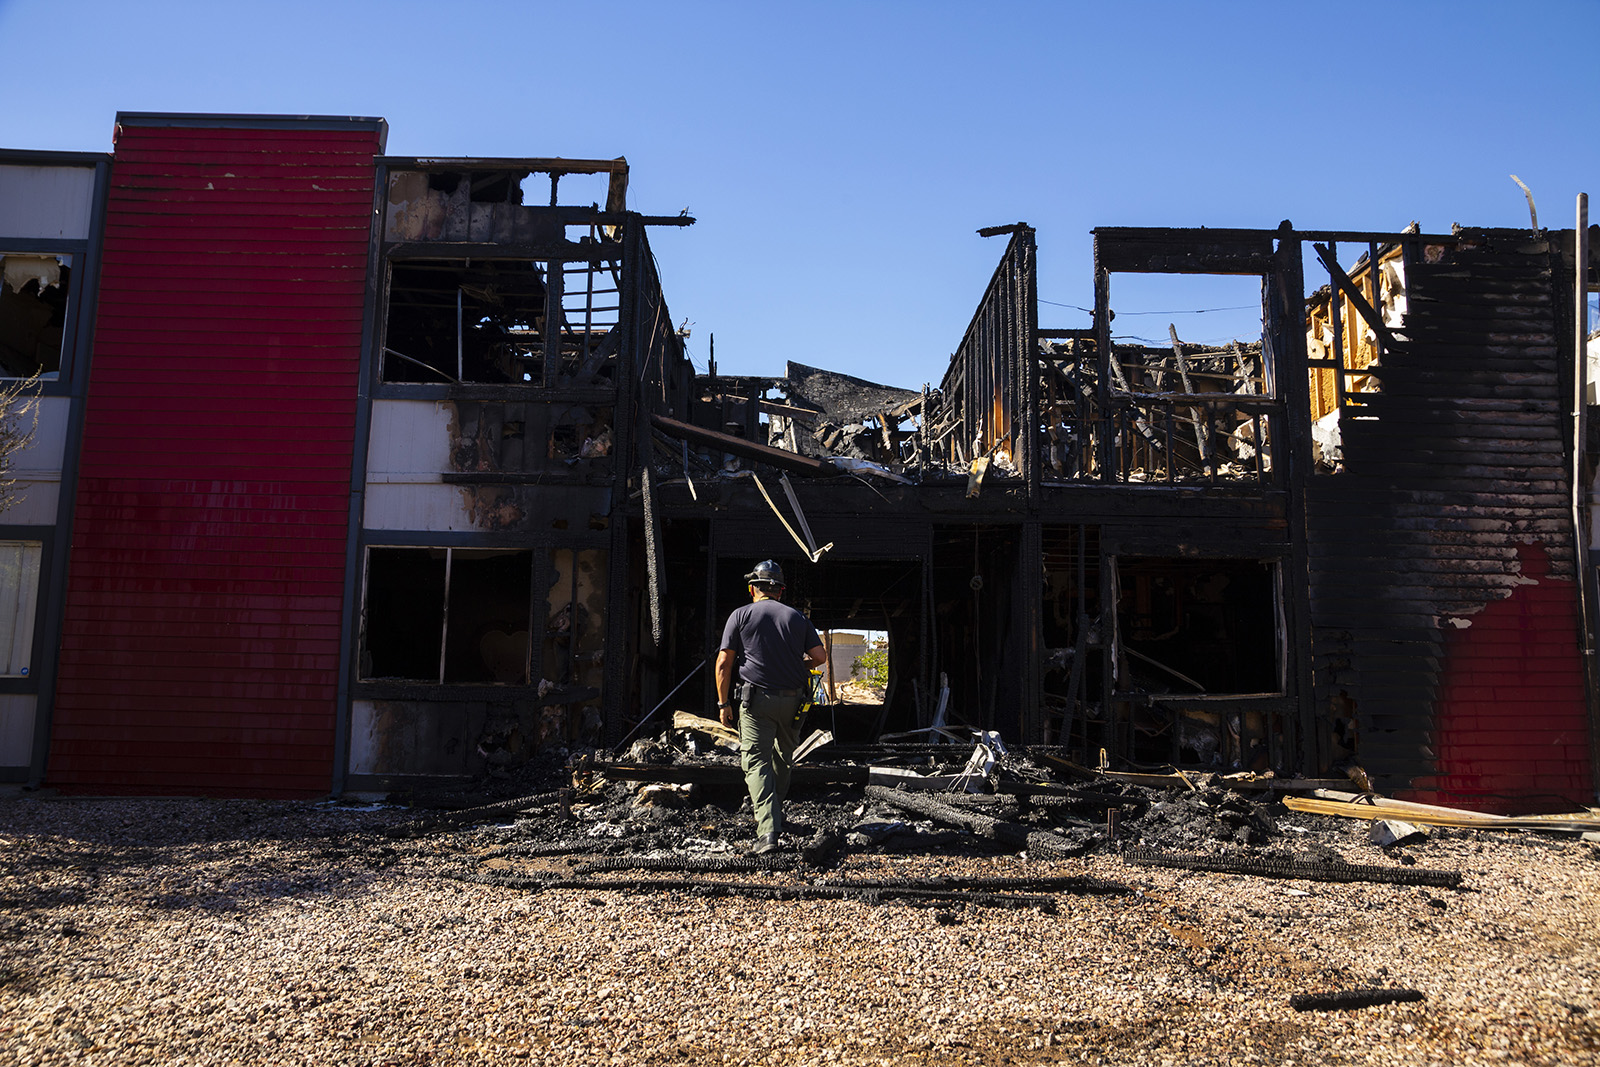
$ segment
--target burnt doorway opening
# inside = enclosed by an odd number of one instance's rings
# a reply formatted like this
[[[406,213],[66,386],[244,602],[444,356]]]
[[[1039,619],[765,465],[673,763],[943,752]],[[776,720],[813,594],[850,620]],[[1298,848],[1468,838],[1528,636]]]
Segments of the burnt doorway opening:
[[[1022,531],[1018,526],[952,526],[935,528],[932,585],[938,658],[935,686],[943,680],[948,686],[946,721],[951,726],[998,730],[1007,741],[1021,741],[1024,737],[1021,709],[1026,698],[1028,641],[1022,638],[1028,623],[1022,613],[1023,599],[1018,593]]]
[[[1101,617],[1100,527],[1096,525],[1044,526],[1041,532],[1043,572],[1041,706],[1042,742],[1065,745],[1081,761],[1109,742],[1104,704],[1103,625]]]
[[[1116,641],[1110,655],[1116,723],[1124,728],[1117,750],[1133,763],[1244,767],[1265,751],[1270,727],[1268,705],[1285,691],[1285,650],[1278,562],[1270,559],[1185,559],[1123,556],[1114,560],[1116,591]]]
[[[659,554],[653,566],[644,536],[630,540],[629,610],[635,623],[634,644],[638,652],[630,682],[630,695],[619,729],[619,736],[630,732],[639,724],[639,717],[653,710],[665,722],[676,709],[714,718],[716,713],[713,685],[715,646],[723,620],[708,620],[710,579],[710,523],[702,519],[663,518]],[[664,708],[658,708],[665,698],[671,702]],[[652,595],[652,569],[656,591]]]
[[[1118,580],[1119,690],[1159,693],[1270,693],[1280,691],[1274,563],[1256,560],[1202,560],[1126,557],[1117,559]]]
[[[815,564],[801,557],[777,557],[789,584],[783,600],[804,613],[825,638],[830,632],[861,634],[870,631],[880,634],[885,662],[881,703],[836,691],[838,700],[812,709],[810,728],[830,729],[840,743],[869,743],[881,733],[913,729],[919,725],[919,702],[932,706],[922,676],[924,665],[923,565],[921,559],[841,560],[825,558]],[[743,577],[755,561],[745,557],[721,557],[716,564],[712,645],[719,645],[723,627],[730,612],[749,600]]]

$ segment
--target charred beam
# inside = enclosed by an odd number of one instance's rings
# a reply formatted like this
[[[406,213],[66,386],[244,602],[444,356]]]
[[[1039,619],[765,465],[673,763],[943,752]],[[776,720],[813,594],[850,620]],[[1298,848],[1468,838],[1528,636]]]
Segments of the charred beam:
[[[1334,258],[1329,246],[1318,243],[1313,246],[1318,256],[1334,282],[1367,324],[1380,339],[1386,348],[1395,344],[1394,335],[1359,289],[1343,270]]]
[[[667,782],[683,784],[720,785],[744,785],[744,776],[739,766],[716,764],[648,765],[596,763],[589,769],[601,777],[619,781]],[[865,785],[868,779],[868,767],[798,766],[792,769],[791,784],[796,787],[819,786],[852,786]]]
[[[1315,862],[1303,862],[1223,855],[1164,853],[1143,849],[1132,849],[1123,854],[1124,860],[1135,865],[1163,867],[1274,878],[1299,879],[1333,882],[1371,882],[1444,888],[1459,888],[1462,876],[1459,871]]]
[[[1407,988],[1369,988],[1336,991],[1332,992],[1294,995],[1290,997],[1290,1006],[1297,1011],[1320,1011],[1362,1008],[1395,1003],[1422,1002],[1425,998],[1421,991]]]
[[[1034,228],[1023,222],[989,227],[979,228],[976,232],[979,236],[988,237],[1006,235],[1021,232],[1032,232]]]
[[[671,436],[767,464],[780,469],[803,475],[815,477],[835,476],[841,473],[832,463],[803,456],[716,431],[702,428],[661,415],[651,415],[651,422],[657,428]]]

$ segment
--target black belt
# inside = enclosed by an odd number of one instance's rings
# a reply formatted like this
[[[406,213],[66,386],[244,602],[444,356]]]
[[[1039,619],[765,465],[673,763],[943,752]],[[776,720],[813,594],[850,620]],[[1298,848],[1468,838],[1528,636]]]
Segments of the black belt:
[[[744,683],[750,690],[758,690],[770,696],[779,697],[791,697],[804,695],[806,691],[800,688],[780,689],[772,689],[759,686],[753,683]]]

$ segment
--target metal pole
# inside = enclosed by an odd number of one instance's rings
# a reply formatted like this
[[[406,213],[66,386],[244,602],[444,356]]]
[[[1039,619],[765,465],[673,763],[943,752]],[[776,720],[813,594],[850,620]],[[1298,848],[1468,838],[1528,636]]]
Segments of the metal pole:
[[[837,703],[837,692],[834,675],[832,648],[832,631],[830,629],[823,632],[825,650],[827,655],[826,662],[827,674],[826,683],[829,705]]]
[[[446,548],[444,584],[441,626],[441,642],[438,678],[440,684],[444,684],[447,658],[450,592],[453,557],[453,548]]]
[[[662,707],[704,666],[707,660],[702,658],[673,688],[651,711],[641,718],[632,731],[621,740],[613,751],[620,751],[654,715]]]
[[[1597,598],[1596,579],[1590,561],[1590,510],[1585,475],[1588,393],[1587,339],[1588,327],[1588,198],[1586,193],[1578,193],[1576,201],[1576,226],[1574,236],[1574,384],[1572,420],[1571,496],[1580,609],[1581,640],[1583,644],[1591,763],[1591,789],[1600,797],[1600,699],[1596,691],[1600,684],[1600,662],[1597,658],[1594,611]]]

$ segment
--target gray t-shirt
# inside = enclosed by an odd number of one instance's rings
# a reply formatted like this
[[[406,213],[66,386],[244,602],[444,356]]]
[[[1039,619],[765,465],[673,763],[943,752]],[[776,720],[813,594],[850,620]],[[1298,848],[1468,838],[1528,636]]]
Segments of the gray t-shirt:
[[[738,679],[769,689],[802,689],[809,684],[809,666],[804,659],[805,652],[822,644],[819,634],[803,613],[776,600],[766,599],[742,606],[730,615],[723,633],[721,649],[735,651]]]

